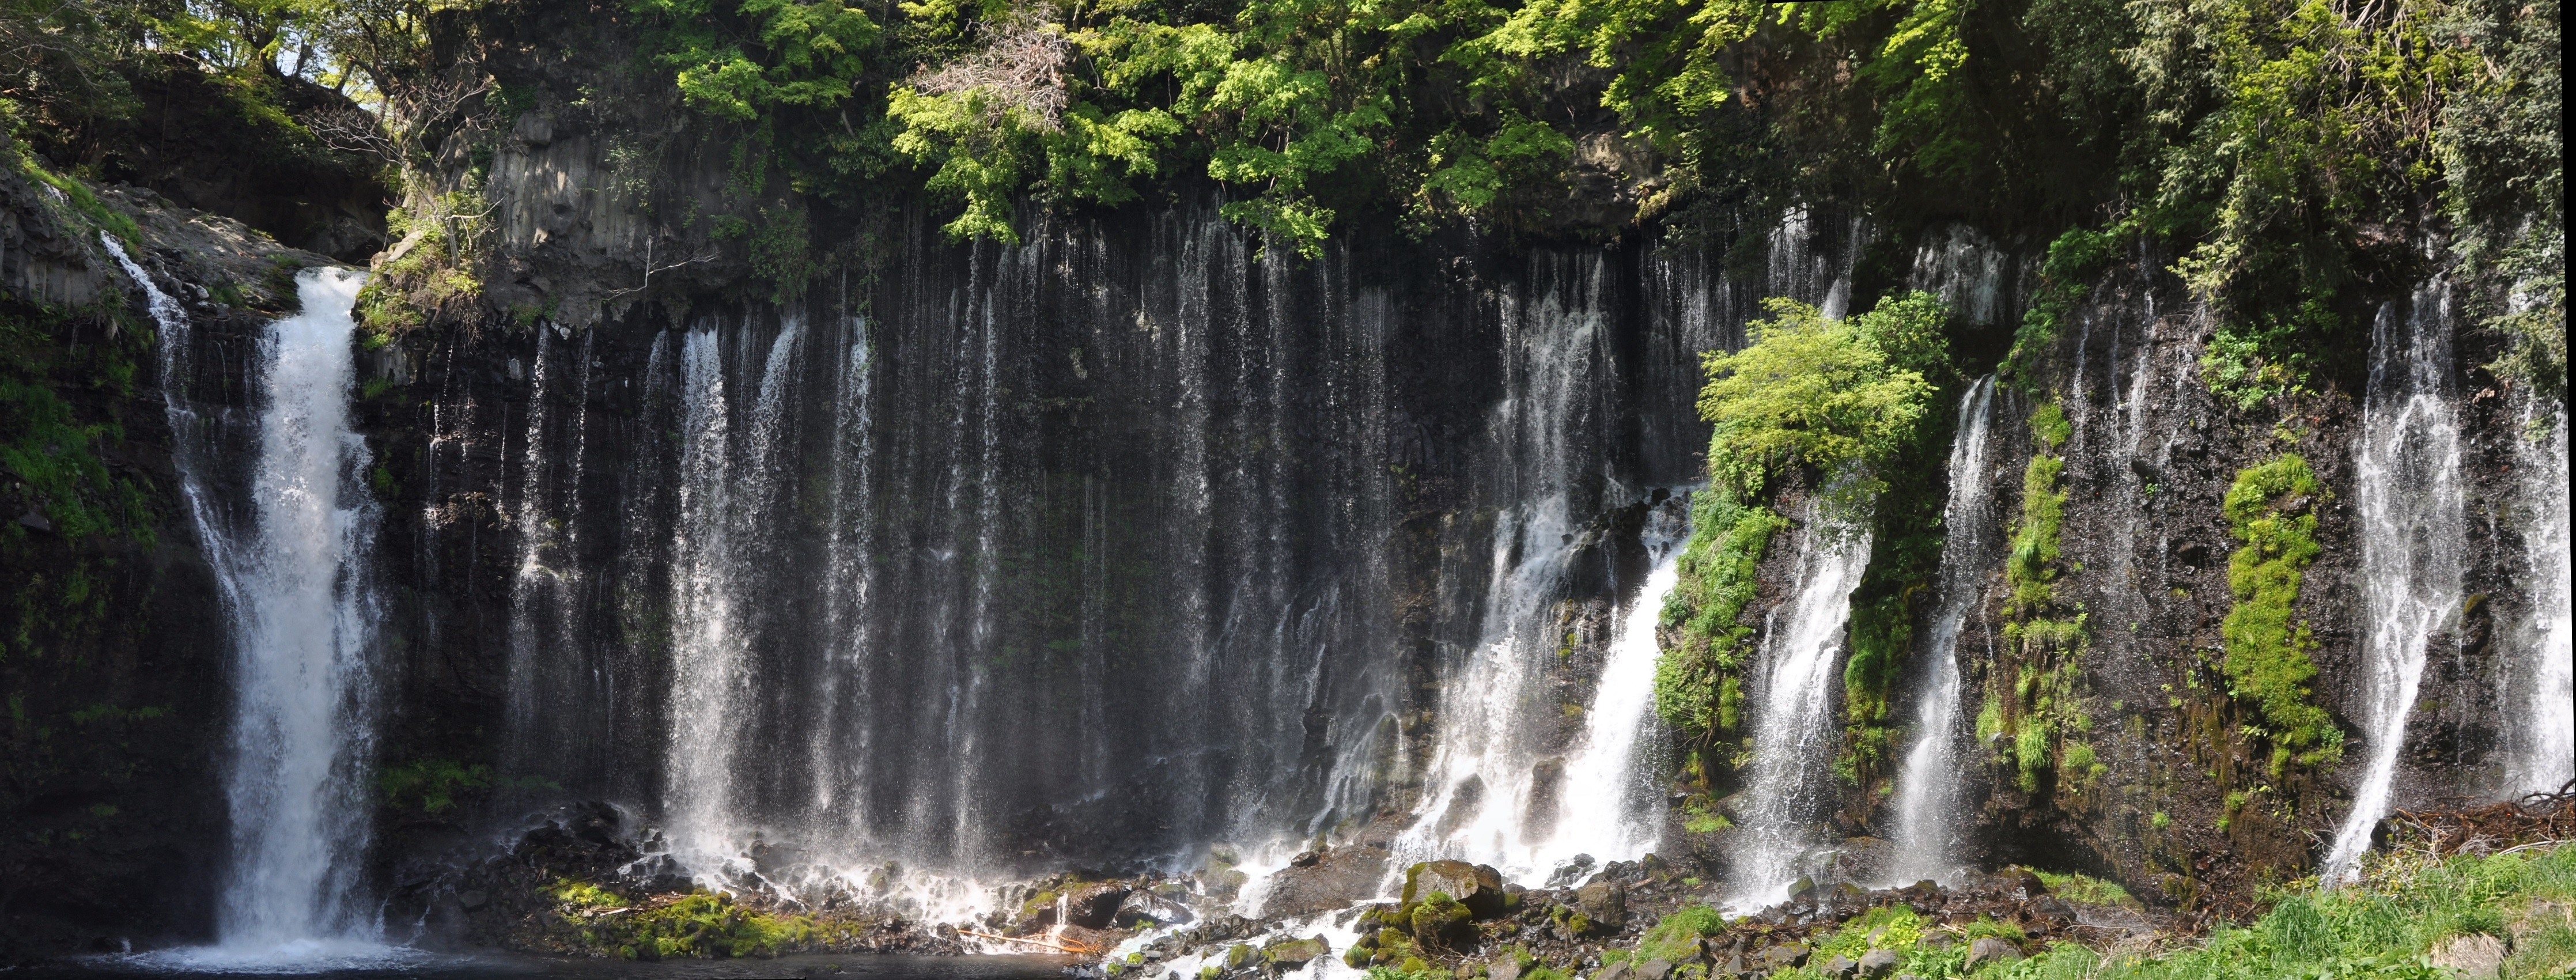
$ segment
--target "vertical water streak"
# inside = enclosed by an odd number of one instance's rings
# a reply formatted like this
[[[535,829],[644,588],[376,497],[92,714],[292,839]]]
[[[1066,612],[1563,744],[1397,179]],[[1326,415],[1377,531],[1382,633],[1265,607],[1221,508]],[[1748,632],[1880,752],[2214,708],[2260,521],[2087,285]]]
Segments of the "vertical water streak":
[[[1900,767],[1893,803],[1896,818],[1893,881],[1905,882],[1954,876],[1958,870],[1955,817],[1962,802],[1962,777],[1968,770],[1959,764],[1961,672],[1957,660],[1957,643],[1969,616],[1984,599],[1984,586],[1995,563],[1999,527],[1992,510],[1985,448],[1993,406],[1994,376],[1981,378],[1961,399],[1958,430],[1948,462],[1950,488],[1942,523],[1946,533],[1938,574],[1938,608],[1924,648],[1927,679],[1916,713],[1913,743]]]
[[[2452,364],[2446,282],[2418,289],[2405,316],[2385,306],[2375,322],[2361,441],[2356,453],[2355,496],[2362,555],[2366,705],[2361,743],[2368,755],[2351,809],[2337,831],[2324,876],[2327,881],[2351,881],[2376,825],[2389,807],[2398,759],[2430,644],[2452,620],[2461,603],[2465,508],[2460,466],[2460,435],[2450,395]]]
[[[1658,841],[1664,807],[1655,767],[1639,765],[1656,756],[1661,729],[1653,711],[1655,665],[1661,654],[1656,632],[1666,600],[1679,581],[1678,559],[1689,532],[1686,507],[1677,498],[1650,513],[1643,541],[1654,563],[1640,593],[1632,600],[1614,636],[1585,717],[1585,729],[1565,761],[1565,781],[1552,834],[1538,849],[1537,868],[1550,868],[1585,853],[1603,862],[1637,859]]]
[[[734,764],[742,733],[741,703],[749,694],[749,664],[727,575],[731,570],[731,541],[726,519],[733,490],[730,421],[718,331],[710,328],[687,332],[681,346],[682,418],[677,528],[671,557],[672,673],[668,710],[669,737],[665,816],[676,855],[693,871],[719,866],[731,853],[727,836],[733,817]]]
[[[1825,803],[1828,758],[1836,738],[1831,710],[1852,596],[1866,569],[1873,541],[1867,529],[1834,525],[1818,500],[1800,523],[1797,572],[1791,587],[1786,625],[1770,637],[1763,655],[1767,670],[1754,728],[1753,760],[1748,803],[1736,853],[1737,905],[1749,909],[1785,898],[1815,840],[1811,828]]]
[[[2545,403],[2536,396],[2527,400],[2522,423],[2527,431],[2545,425],[2545,437],[2517,439],[2517,464],[2524,556],[2530,573],[2524,587],[2531,610],[2519,645],[2526,653],[2507,666],[2507,685],[2524,685],[2518,717],[2508,724],[2512,748],[2505,787],[2508,794],[2554,791],[2576,778],[2576,623],[2571,623],[2568,415],[2561,404]]]
[[[294,956],[332,944],[366,943],[371,929],[359,896],[369,829],[366,774],[372,755],[370,650],[378,614],[365,567],[376,515],[362,478],[369,454],[346,420],[354,374],[351,309],[365,274],[339,268],[305,269],[296,279],[301,312],[273,322],[259,346],[257,456],[249,469],[250,526],[230,529],[216,519],[211,457],[231,447],[193,444],[203,435],[195,409],[184,397],[190,322],[112,237],[101,240],[145,293],[161,331],[161,364],[184,493],[225,599],[235,651],[236,704],[226,785],[233,846],[217,923],[222,948],[234,954]]]
[[[1488,863],[1513,876],[1541,876],[1529,825],[1542,716],[1556,707],[1540,688],[1564,627],[1554,612],[1565,591],[1566,562],[1578,532],[1576,445],[1590,420],[1581,399],[1590,392],[1602,324],[1591,296],[1573,304],[1543,293],[1535,297],[1503,296],[1506,392],[1487,419],[1492,480],[1499,490],[1490,575],[1478,645],[1466,663],[1443,681],[1437,713],[1442,729],[1427,774],[1432,796],[1398,844],[1400,853],[1420,857],[1457,857]]]
[[[809,804],[819,816],[839,813],[837,833],[857,835],[865,831],[871,810],[869,768],[873,727],[863,718],[848,726],[856,744],[842,745],[839,739],[844,677],[854,695],[871,689],[874,660],[869,618],[876,585],[873,433],[871,420],[873,350],[865,317],[849,316],[845,322],[844,348],[835,381],[829,462],[831,519],[826,554],[826,661],[817,689],[818,718],[809,742],[814,797]]]

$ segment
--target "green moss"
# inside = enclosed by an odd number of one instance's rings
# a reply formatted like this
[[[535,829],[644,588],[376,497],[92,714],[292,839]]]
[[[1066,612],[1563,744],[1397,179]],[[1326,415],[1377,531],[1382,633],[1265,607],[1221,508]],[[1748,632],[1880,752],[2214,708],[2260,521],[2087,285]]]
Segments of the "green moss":
[[[2080,792],[2088,785],[2095,764],[2089,746],[2082,747],[2080,765],[2065,765],[2059,754],[2073,749],[2065,741],[2067,734],[2089,728],[2077,687],[2089,635],[2086,614],[2058,598],[2057,585],[2065,571],[2059,548],[2067,493],[2062,486],[2065,459],[2044,450],[2062,446],[2068,435],[2067,421],[2054,403],[2042,403],[2029,420],[2041,450],[2027,464],[2006,567],[2005,642],[1996,665],[1988,673],[1988,703],[1979,720],[1980,735],[1992,744],[2003,735],[1998,761],[2011,763],[2014,784],[2026,793],[2038,793],[2052,772],[2077,777],[2057,784],[2061,791]]]
[[[1661,960],[1674,963],[1689,963],[1697,957],[1697,941],[1703,937],[1716,936],[1723,932],[1726,925],[1724,917],[1717,909],[1704,905],[1688,905],[1665,915],[1646,931],[1640,939],[1635,958],[1640,961]]]
[[[488,765],[477,763],[469,765],[448,759],[426,759],[384,769],[378,776],[379,787],[389,805],[399,808],[412,808],[428,814],[437,814],[452,808],[461,796],[491,788],[493,784],[492,770]]]
[[[1727,487],[1710,487],[1695,494],[1692,501],[1692,533],[1678,562],[1679,582],[1667,598],[1659,620],[1670,639],[1657,660],[1655,687],[1657,712],[1668,722],[1697,740],[1729,738],[1741,722],[1741,671],[1750,659],[1753,629],[1738,621],[1759,590],[1758,568],[1770,541],[1788,522],[1767,507],[1743,505]]]
[[[2262,715],[2262,730],[2273,746],[2270,767],[2276,777],[2294,759],[2303,765],[2327,765],[2340,757],[2343,735],[2328,712],[2312,702],[2308,685],[2317,672],[2310,654],[2316,643],[2306,624],[2294,618],[2305,569],[2322,550],[2314,537],[2317,524],[2314,506],[2328,494],[2303,458],[2291,453],[2239,472],[2222,504],[2231,535],[2243,544],[2230,556],[2229,583],[2235,601],[2221,627],[2225,650],[2222,664],[2232,696],[2252,703]]]

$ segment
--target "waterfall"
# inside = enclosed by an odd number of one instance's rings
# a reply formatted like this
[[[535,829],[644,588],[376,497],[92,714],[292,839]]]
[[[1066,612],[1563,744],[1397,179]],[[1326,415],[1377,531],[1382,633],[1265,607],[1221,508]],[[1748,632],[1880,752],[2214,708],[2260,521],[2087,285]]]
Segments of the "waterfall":
[[[689,331],[682,344],[683,408],[679,527],[672,560],[673,621],[667,816],[674,855],[686,868],[714,882],[739,869],[748,800],[741,798],[762,784],[748,772],[759,764],[748,752],[764,701],[754,643],[757,613],[764,604],[763,574],[778,486],[785,400],[799,348],[800,326],[791,318],[769,344],[752,410],[738,430],[728,398],[721,332],[713,328]],[[753,332],[739,334],[748,346]]]
[[[1938,608],[1924,648],[1926,683],[1916,714],[1914,742],[1901,764],[1894,797],[1896,851],[1891,879],[1899,883],[1953,876],[1958,872],[1955,817],[1962,802],[1962,775],[1970,770],[1959,763],[1961,673],[1957,661],[1958,640],[1968,619],[1984,598],[1984,585],[1996,565],[1999,523],[1992,506],[1985,448],[1994,401],[1994,376],[1981,378],[1961,399],[1958,430],[1948,462],[1950,493],[1942,520],[1946,535],[1939,567]]]
[[[1678,583],[1681,546],[1688,538],[1687,510],[1678,504],[1656,509],[1644,534],[1648,551],[1655,556],[1651,573],[1619,624],[1586,714],[1584,731],[1567,757],[1553,832],[1538,850],[1534,869],[1548,869],[1586,854],[1601,862],[1636,859],[1660,840],[1663,803],[1659,786],[1661,771],[1653,765],[1660,729],[1653,713],[1653,670],[1661,653],[1656,630],[1667,598]]]
[[[2362,553],[2366,709],[2360,742],[2367,755],[2351,809],[2338,830],[2325,866],[2327,881],[2351,880],[2376,826],[2389,807],[2398,760],[2431,642],[2454,618],[2462,602],[2464,498],[2460,469],[2460,435],[2450,395],[2452,366],[2447,284],[2438,281],[2417,291],[2405,316],[2385,306],[2375,322],[2361,440],[2356,452],[2355,496]]]
[[[2507,705],[2520,704],[2519,717],[2507,725],[2511,744],[2506,790],[2511,793],[2555,791],[2576,777],[2576,625],[2571,624],[2568,416],[2561,404],[2546,404],[2536,396],[2527,397],[2523,421],[2526,433],[2543,428],[2545,436],[2517,440],[2517,473],[2524,556],[2530,574],[2523,587],[2531,609],[2517,646],[2525,653],[2507,669]],[[2523,686],[2520,699],[2511,697],[2515,684]]]
[[[1837,525],[1820,500],[1811,500],[1798,531],[1797,570],[1786,601],[1787,623],[1770,635],[1762,656],[1767,668],[1758,714],[1753,718],[1754,742],[1748,804],[1735,855],[1739,908],[1759,907],[1785,898],[1814,842],[1810,828],[1827,800],[1829,778],[1822,754],[1833,750],[1836,732],[1831,711],[1852,595],[1867,567],[1872,541],[1866,529]]]
[[[112,237],[102,237],[109,252],[143,290],[160,331],[160,366],[183,492],[209,564],[217,575],[229,620],[237,701],[226,773],[232,849],[218,919],[219,947],[188,955],[190,962],[303,960],[372,952],[376,930],[361,895],[372,746],[370,649],[379,612],[368,582],[367,556],[377,517],[363,479],[369,452],[347,424],[354,361],[351,309],[365,275],[338,268],[306,269],[295,278],[302,312],[273,322],[259,346],[254,459],[238,462],[220,458],[245,439],[222,439],[238,421],[189,398],[191,323]]]
[[[1443,680],[1436,714],[1441,732],[1429,769],[1430,798],[1397,846],[1400,853],[1415,859],[1461,858],[1488,863],[1515,877],[1543,876],[1548,869],[1535,864],[1545,806],[1553,787],[1546,784],[1547,727],[1559,704],[1547,690],[1546,675],[1568,627],[1559,614],[1582,516],[1575,495],[1585,492],[1573,451],[1593,421],[1585,398],[1597,369],[1602,326],[1593,303],[1562,304],[1546,300],[1505,309],[1507,390],[1488,418],[1489,470],[1501,487],[1481,629],[1473,655]]]

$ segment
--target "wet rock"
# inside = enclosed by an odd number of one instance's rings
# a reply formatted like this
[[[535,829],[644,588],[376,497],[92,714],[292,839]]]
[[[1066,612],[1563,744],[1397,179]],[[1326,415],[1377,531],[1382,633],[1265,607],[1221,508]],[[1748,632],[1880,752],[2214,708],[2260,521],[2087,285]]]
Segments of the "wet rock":
[[[1874,949],[1864,954],[1857,963],[1858,975],[1864,980],[1880,980],[1893,972],[1901,961],[1901,957],[1892,950]]]
[[[489,902],[489,896],[483,891],[470,889],[461,892],[457,895],[460,906],[469,911],[481,908]]]
[[[2076,924],[2077,916],[2074,908],[2063,900],[2053,895],[2042,895],[2025,903],[2024,910],[2029,917],[2042,921],[2054,928],[2064,928]]]
[[[1194,917],[1187,906],[1176,898],[1149,890],[1137,890],[1128,894],[1121,901],[1113,919],[1120,928],[1136,928],[1150,924],[1161,925],[1176,925],[1191,922]]]
[[[1415,864],[1407,869],[1401,900],[1405,905],[1425,900],[1435,893],[1446,894],[1464,906],[1477,918],[1493,918],[1503,914],[1506,897],[1501,876],[1495,868],[1458,861],[1434,861]]]
[[[1371,895],[1385,875],[1389,852],[1375,847],[1337,847],[1320,853],[1314,862],[1303,866],[1292,866],[1273,874],[1258,911],[1264,918],[1287,918],[1305,916],[1344,908]]]
[[[1651,960],[1635,966],[1631,973],[1634,980],[1663,980],[1673,972],[1674,964],[1661,960]]]
[[[1065,892],[1067,924],[1088,929],[1103,929],[1112,925],[1121,906],[1132,890],[1127,884],[1114,882],[1103,882],[1069,886]]]
[[[2021,959],[2020,950],[2008,941],[1995,937],[1982,937],[1970,944],[1964,965],[1966,969],[1972,971],[1984,964],[2012,962]]]
[[[1788,942],[1771,946],[1761,951],[1757,968],[1767,970],[1777,970],[1804,965],[1810,956],[1811,950],[1802,943]]]
[[[1596,881],[1576,889],[1576,907],[1586,916],[1598,923],[1614,928],[1625,920],[1627,895],[1624,888],[1612,881]]]
[[[2500,975],[2501,967],[2508,954],[2507,944],[2493,935],[2477,934],[2451,938],[2437,945],[2429,958],[2431,965],[2453,970],[2461,980],[2494,980]]]
[[[1329,953],[1329,946],[1321,935],[1302,939],[1287,939],[1275,940],[1262,949],[1262,956],[1264,960],[1283,969],[1298,968]]]
[[[1859,965],[1856,961],[1844,956],[1837,955],[1825,963],[1821,969],[1822,975],[1830,980],[1852,980],[1858,974]]]
[[[1614,964],[1591,975],[1591,980],[1635,980],[1633,972],[1628,964],[1623,962]]]
[[[1846,839],[1833,858],[1832,865],[1835,876],[1847,882],[1874,882],[1884,880],[1887,870],[1893,862],[1895,848],[1892,842],[1879,838],[1863,836]]]
[[[1551,889],[1559,889],[1573,886],[1592,870],[1595,860],[1590,854],[1578,854],[1554,870],[1547,882],[1547,887]]]
[[[2015,866],[1998,872],[1990,878],[1987,888],[2014,902],[2023,902],[2047,894],[2047,885],[2030,869]]]

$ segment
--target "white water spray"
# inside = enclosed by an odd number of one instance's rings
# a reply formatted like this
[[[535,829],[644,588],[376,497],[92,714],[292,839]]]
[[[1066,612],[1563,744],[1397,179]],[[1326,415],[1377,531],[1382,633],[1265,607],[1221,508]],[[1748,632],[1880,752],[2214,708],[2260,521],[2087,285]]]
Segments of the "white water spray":
[[[1644,539],[1655,563],[1643,587],[1622,619],[1598,679],[1582,736],[1567,758],[1557,817],[1550,838],[1538,848],[1533,868],[1545,871],[1585,853],[1604,863],[1639,858],[1658,841],[1662,808],[1655,766],[1638,764],[1651,758],[1660,729],[1653,713],[1655,665],[1660,656],[1657,628],[1665,602],[1679,580],[1678,560],[1688,533],[1686,512],[1676,505],[1654,511]]]
[[[1767,678],[1755,723],[1753,772],[1749,784],[1750,801],[1736,851],[1737,908],[1749,910],[1785,899],[1814,843],[1811,828],[1828,786],[1820,754],[1831,750],[1835,732],[1831,710],[1851,598],[1866,569],[1873,540],[1865,529],[1831,526],[1821,507],[1811,504],[1806,519],[1800,522],[1797,576],[1788,603],[1786,627],[1774,634],[1766,652]]]
[[[1925,648],[1929,684],[1917,711],[1914,742],[1900,768],[1894,799],[1896,848],[1892,880],[1897,883],[1954,876],[1958,872],[1954,817],[1961,803],[1962,777],[1968,770],[1958,763],[1961,676],[1956,655],[1958,639],[1969,616],[1982,600],[1997,538],[1986,471],[1986,447],[1995,383],[1990,374],[1963,396],[1959,411],[1959,429],[1948,464],[1951,486],[1943,520],[1946,536],[1939,572],[1939,608]]]
[[[2569,468],[2567,414],[2562,406],[2532,399],[2524,411],[2524,427],[2547,426],[2544,439],[2518,439],[2516,471],[2519,475],[2524,552],[2530,575],[2524,587],[2531,611],[2517,647],[2523,652],[2508,669],[2508,705],[2519,700],[2519,717],[2510,724],[2512,752],[2508,763],[2507,794],[2554,791],[2576,778],[2576,624],[2571,624]],[[2513,684],[2522,686],[2519,699],[2511,697]]]
[[[2417,292],[2407,316],[2384,307],[2375,325],[2361,444],[2356,453],[2355,497],[2361,537],[2367,704],[2361,741],[2368,754],[2351,810],[2337,832],[2323,878],[2330,882],[2353,880],[2376,825],[2389,807],[2397,761],[2431,642],[2456,616],[2462,593],[2464,495],[2460,473],[2460,436],[2449,393],[2451,368],[2447,285],[2439,282]]]
[[[377,518],[362,478],[369,452],[346,423],[354,370],[351,309],[365,274],[343,268],[307,269],[296,277],[302,312],[274,322],[259,348],[256,457],[246,469],[247,522],[227,521],[218,498],[211,458],[229,447],[206,437],[222,430],[185,396],[191,323],[112,237],[101,237],[109,252],[144,291],[160,331],[160,365],[184,495],[231,620],[236,697],[226,785],[233,847],[218,917],[219,946],[177,954],[188,965],[342,962],[382,954],[374,924],[362,905],[360,860],[369,836],[366,778],[372,752],[370,650],[379,613],[367,581],[366,556]]]

